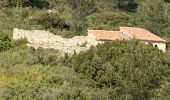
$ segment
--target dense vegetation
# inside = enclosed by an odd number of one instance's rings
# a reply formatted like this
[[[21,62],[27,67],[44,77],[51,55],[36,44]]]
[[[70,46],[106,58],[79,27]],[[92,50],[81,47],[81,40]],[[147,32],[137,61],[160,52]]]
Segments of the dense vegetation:
[[[10,34],[12,29],[16,27],[26,29],[44,29],[52,31],[55,34],[59,34],[66,37],[69,37],[77,35],[83,35],[86,33],[86,29],[101,29],[118,30],[118,26],[134,26],[143,27],[155,33],[155,34],[159,34],[168,37],[170,28],[169,26],[170,22],[169,23],[170,17],[170,4],[165,0],[107,0],[82,0],[78,1],[74,0],[20,0],[1,0],[0,3],[0,18],[1,19],[0,24],[1,30],[6,33]]]
[[[27,41],[25,39],[17,41],[11,39],[13,28],[32,29],[43,29],[51,31],[55,34],[58,34],[64,37],[71,37],[77,35],[86,35],[86,29],[97,29],[118,30],[118,26],[136,26],[145,28],[159,35],[169,41],[170,37],[170,7],[169,0],[1,0],[0,3],[0,100],[54,100],[58,99],[65,100],[131,100],[166,100],[170,99],[170,58],[169,47],[166,53],[163,53],[157,49],[149,45],[145,45],[137,40],[127,41],[112,41],[93,47],[85,52],[82,52],[78,54],[61,56],[57,50],[37,48],[39,49],[30,48],[26,46]]]
[[[110,94],[112,98],[119,98],[123,99],[125,98],[129,99],[142,100],[154,98],[158,95],[155,95],[153,91],[159,87],[161,83],[159,82],[164,81],[166,81],[163,79],[170,74],[169,72],[165,72],[169,69],[168,64],[169,63],[164,60],[164,57],[168,58],[158,50],[157,50],[151,46],[147,46],[137,41],[127,41],[121,42],[115,41],[117,42],[104,43],[106,44],[99,45],[95,48],[93,48],[87,52],[83,52],[77,55],[77,54],[73,55],[70,59],[67,59],[67,61],[71,61],[66,63],[67,64],[73,68],[76,72],[81,73],[83,77],[89,78],[95,81],[96,82],[96,86],[101,87],[109,87],[112,89]]]

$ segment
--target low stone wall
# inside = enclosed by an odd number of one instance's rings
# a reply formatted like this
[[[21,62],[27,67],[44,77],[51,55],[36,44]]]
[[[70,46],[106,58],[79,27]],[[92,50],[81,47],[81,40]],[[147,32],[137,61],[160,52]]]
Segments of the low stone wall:
[[[45,48],[52,48],[58,50],[62,53],[66,53],[73,54],[74,52],[79,53],[80,51],[84,51],[88,49],[93,45],[97,45],[99,42],[94,38],[88,35],[89,36],[76,36],[72,38],[62,38],[61,36],[52,34],[48,31],[42,30],[24,30],[15,28],[13,31],[13,39],[16,40],[20,39],[25,38],[27,39],[29,43],[28,46],[30,46],[36,48],[40,47]]]

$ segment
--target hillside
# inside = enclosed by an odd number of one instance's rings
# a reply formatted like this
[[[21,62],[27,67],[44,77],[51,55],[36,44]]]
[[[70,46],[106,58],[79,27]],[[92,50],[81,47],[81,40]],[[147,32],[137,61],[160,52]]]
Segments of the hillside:
[[[170,0],[0,0],[0,100],[79,100],[151,100],[155,99],[162,100],[166,100],[170,99],[170,52],[169,48],[170,34]],[[86,41],[83,36],[87,35],[87,29],[95,29],[117,31],[120,26],[139,27],[146,29],[166,40],[167,40],[167,51],[164,53],[156,48],[155,48],[150,45],[145,45],[139,41],[134,39],[127,41],[109,41],[103,44],[100,44],[95,47],[90,47],[90,49],[79,53],[75,53],[71,55],[67,54],[61,55],[57,50],[40,48],[36,49],[25,45],[30,41],[23,39],[17,41],[12,38],[14,28],[26,30],[45,30],[50,32],[51,38],[46,37],[46,40],[51,39],[61,39],[65,38],[66,43],[61,43],[64,45],[69,44],[69,46],[75,45],[69,41],[69,38],[76,36],[81,36]],[[83,42],[74,37],[76,43],[81,43]],[[53,38],[53,35],[59,35],[63,38]],[[34,32],[29,31],[29,34]],[[56,40],[51,41],[51,43]]]

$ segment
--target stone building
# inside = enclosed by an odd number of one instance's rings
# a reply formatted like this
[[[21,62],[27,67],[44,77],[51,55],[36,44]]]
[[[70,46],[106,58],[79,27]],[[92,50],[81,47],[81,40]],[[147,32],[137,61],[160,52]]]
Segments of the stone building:
[[[166,50],[166,45],[167,41],[152,33],[147,30],[141,28],[131,27],[120,27],[120,31],[115,31],[99,30],[88,30],[88,36],[92,39],[96,39],[94,40],[99,41],[95,43],[101,43],[105,41],[116,40],[125,40],[136,39],[141,41],[145,43],[146,44],[147,44],[151,43],[153,46],[158,48],[158,49],[163,51],[164,53]]]

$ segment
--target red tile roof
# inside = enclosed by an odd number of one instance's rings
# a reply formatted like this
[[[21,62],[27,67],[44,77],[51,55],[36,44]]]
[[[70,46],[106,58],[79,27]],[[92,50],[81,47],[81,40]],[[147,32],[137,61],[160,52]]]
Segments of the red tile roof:
[[[164,42],[165,42],[167,41],[163,39],[156,35],[152,33],[147,30],[141,28],[129,27],[120,27],[120,31],[124,33],[126,33],[124,34],[130,38],[135,38],[140,40],[149,41]]]
[[[123,40],[127,38],[119,31],[114,31],[100,30],[88,30],[88,34],[89,33],[95,36],[97,39],[102,40]]]

